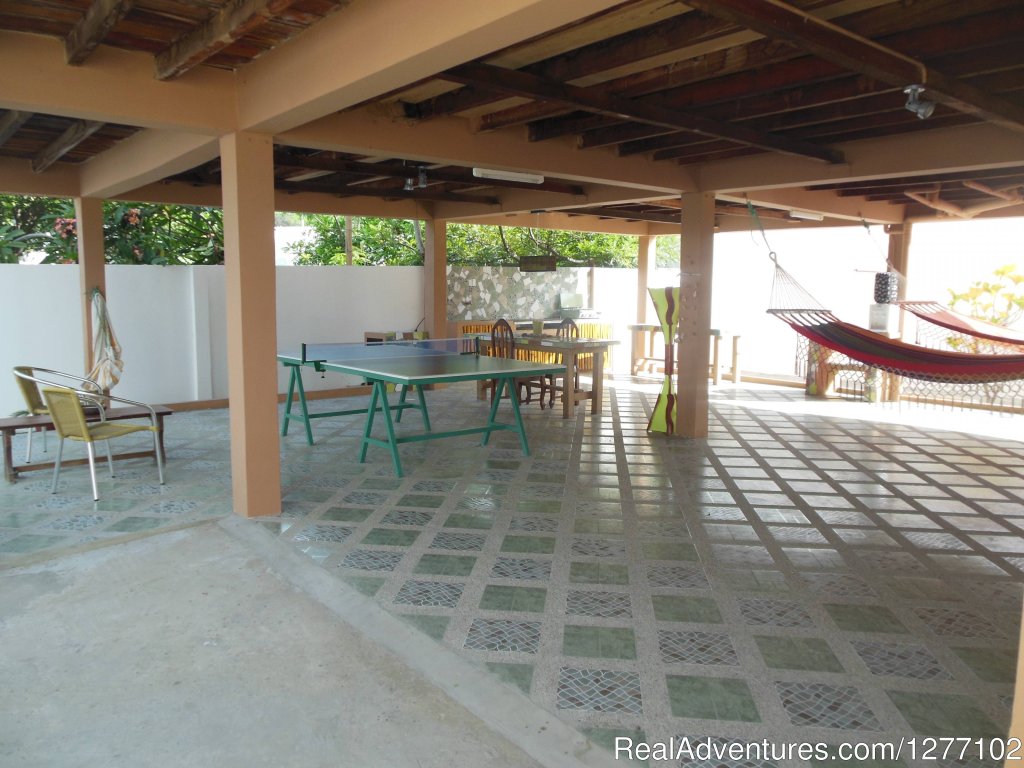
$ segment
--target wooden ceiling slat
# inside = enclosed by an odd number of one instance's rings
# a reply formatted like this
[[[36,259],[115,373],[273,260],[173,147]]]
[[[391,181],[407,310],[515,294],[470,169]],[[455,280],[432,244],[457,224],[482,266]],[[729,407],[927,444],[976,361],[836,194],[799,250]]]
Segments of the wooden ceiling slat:
[[[444,77],[458,81],[472,83],[486,82],[510,94],[562,102],[568,107],[679,129],[691,130],[766,149],[823,160],[827,162],[841,162],[841,155],[834,150],[809,143],[791,141],[749,130],[740,126],[709,120],[698,114],[690,114],[667,110],[634,100],[622,99],[604,94],[600,88],[585,89],[547,80],[525,73],[477,64],[465,64],[446,71]]]
[[[691,5],[712,15],[753,29],[768,37],[785,40],[815,55],[851,70],[900,87],[917,83],[927,87],[930,99],[941,101],[956,109],[1019,131],[1024,131],[1024,109],[932,68],[927,67],[921,62],[873,41],[839,28],[776,0],[693,0]]]

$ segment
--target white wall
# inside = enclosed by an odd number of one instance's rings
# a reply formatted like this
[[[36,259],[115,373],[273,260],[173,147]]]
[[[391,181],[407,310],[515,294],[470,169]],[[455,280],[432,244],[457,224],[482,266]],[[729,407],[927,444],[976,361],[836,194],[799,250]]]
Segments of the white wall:
[[[124,373],[113,394],[149,402],[176,402],[227,397],[225,290],[223,266],[177,267],[109,265],[106,271],[108,307],[114,330],[123,349]],[[277,267],[278,348],[294,347],[303,341],[360,341],[364,330],[412,330],[423,318],[423,270],[419,267]],[[80,314],[78,265],[0,265],[0,327],[6,329],[0,349],[0,373],[21,364],[83,374],[84,356]],[[0,374],[0,412],[5,415],[25,407],[12,375]],[[341,377],[321,377],[307,374],[303,379],[309,391],[342,385]],[[288,381],[282,370],[279,377],[279,391],[286,391]]]
[[[125,373],[114,394],[152,402],[174,402],[227,397],[224,279],[223,267],[111,266],[107,267],[108,305],[124,351]],[[277,268],[278,348],[294,347],[304,341],[360,341],[363,331],[405,331],[414,329],[424,316],[422,267],[281,267]],[[81,373],[84,360],[77,265],[0,265],[0,413],[7,414],[24,407],[9,368],[22,364]],[[744,371],[774,374],[792,373],[797,334],[765,312],[771,304],[773,267],[759,234],[724,233],[715,237],[712,326],[742,336],[741,365]],[[874,273],[885,269],[886,240],[879,227],[768,232],[768,239],[781,264],[812,297],[844,319],[866,326],[873,295]],[[989,278],[996,267],[1011,263],[1024,271],[1024,219],[916,224],[911,244],[909,295],[947,302],[949,288],[964,290],[974,281]],[[620,346],[613,354],[616,371],[627,370],[630,342],[625,327],[634,322],[637,273],[633,270],[596,269],[593,305],[613,324]],[[648,284],[659,287],[678,282],[678,269],[652,270]],[[310,390],[336,387],[340,379],[306,374],[304,381]],[[278,390],[286,392],[287,381],[282,371]]]

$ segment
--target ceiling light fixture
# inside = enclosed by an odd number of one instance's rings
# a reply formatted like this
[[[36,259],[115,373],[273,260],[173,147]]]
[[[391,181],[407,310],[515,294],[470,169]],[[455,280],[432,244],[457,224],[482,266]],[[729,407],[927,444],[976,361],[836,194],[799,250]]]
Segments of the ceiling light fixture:
[[[920,119],[926,119],[932,115],[936,106],[935,102],[921,100],[920,95],[926,88],[921,85],[911,85],[904,88],[904,92],[907,96],[905,108],[913,113]]]
[[[795,219],[811,221],[823,221],[824,215],[814,212],[792,210],[788,213],[790,218]]]
[[[472,172],[474,177],[479,178],[486,179],[510,181],[534,184],[540,184],[544,183],[544,176],[536,174],[481,168],[473,168]]]
[[[425,167],[421,166],[418,171],[418,188],[425,188],[427,185],[427,175]]]
[[[415,188],[415,180],[411,177],[406,177],[403,189],[405,191],[413,191]]]

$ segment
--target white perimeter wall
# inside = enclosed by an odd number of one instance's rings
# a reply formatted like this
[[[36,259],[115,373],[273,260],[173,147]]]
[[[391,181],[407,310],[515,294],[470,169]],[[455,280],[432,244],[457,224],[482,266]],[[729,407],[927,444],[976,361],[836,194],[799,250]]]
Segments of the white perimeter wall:
[[[178,402],[227,397],[224,279],[223,267],[157,267],[107,266],[108,301],[115,329],[124,348],[125,372],[114,394],[150,402]],[[408,331],[423,319],[423,270],[419,267],[277,267],[278,348],[292,348],[304,341],[361,341],[363,331]],[[82,373],[84,362],[77,265],[0,265],[0,415],[24,407],[9,368],[24,364]],[[773,268],[765,245],[756,233],[723,233],[716,236],[711,326],[742,337],[740,367],[747,373],[792,374],[797,334],[766,313],[771,299]],[[873,297],[874,273],[885,269],[886,239],[878,227],[858,228],[768,232],[769,241],[783,267],[818,301],[844,319],[866,326]],[[948,289],[965,290],[973,281],[991,278],[994,268],[1011,263],[1024,272],[1024,218],[914,225],[910,259],[910,297],[948,302]],[[636,270],[596,269],[592,304],[613,327],[620,344],[613,353],[614,371],[627,371],[630,341],[626,327],[635,321]],[[322,378],[307,373],[303,378],[309,390],[338,387],[340,376]],[[677,284],[678,270],[651,270],[649,286]],[[288,381],[281,370],[278,390],[285,393]],[[647,322],[657,322],[652,306],[648,306]]]
[[[108,305],[114,329],[123,349],[124,373],[113,394],[148,402],[176,402],[227,397],[226,326],[223,266],[177,267],[107,265],[106,272]],[[342,268],[281,266],[277,268],[277,323],[279,348],[297,347],[302,341],[361,341],[364,330],[412,330],[423,318],[423,270],[419,267]],[[79,270],[77,265],[0,265],[0,328],[4,329],[0,346],[0,414],[6,415],[25,407],[9,369],[18,364],[84,374],[84,355],[79,296]],[[307,374],[304,378],[307,390],[334,388],[343,383],[339,377],[322,378]],[[279,372],[279,392],[287,391],[287,377]]]

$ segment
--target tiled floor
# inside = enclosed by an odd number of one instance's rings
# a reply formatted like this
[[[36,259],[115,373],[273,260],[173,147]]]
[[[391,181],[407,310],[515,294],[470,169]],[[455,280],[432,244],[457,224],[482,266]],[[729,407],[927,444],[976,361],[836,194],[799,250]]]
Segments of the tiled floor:
[[[564,421],[549,411],[526,406],[532,456],[523,458],[513,435],[481,448],[470,438],[403,446],[406,478],[394,478],[386,452],[372,448],[366,465],[356,463],[359,417],[316,421],[317,446],[307,447],[299,429],[282,441],[284,514],[258,524],[474,663],[481,665],[606,745],[618,734],[655,742],[712,737],[717,743],[896,742],[907,736],[996,736],[1006,733],[1011,705],[1024,565],[1024,444],[1015,440],[809,413],[797,391],[723,387],[714,390],[711,435],[707,441],[668,440],[645,432],[654,390],[623,380],[610,385],[603,415]],[[49,496],[47,474],[0,490],[0,563],[17,555],[225,513],[230,493],[224,412],[178,414],[169,420],[169,486],[159,488],[152,465],[142,461],[111,485],[109,499],[92,508],[84,470],[67,471],[67,495]],[[481,407],[469,385],[430,393],[434,428],[478,421]],[[903,414],[862,404],[856,412],[898,422]],[[1013,435],[1020,419],[982,415]],[[817,765],[784,759],[715,765]],[[956,765],[959,761],[912,761],[905,756],[896,765]]]

